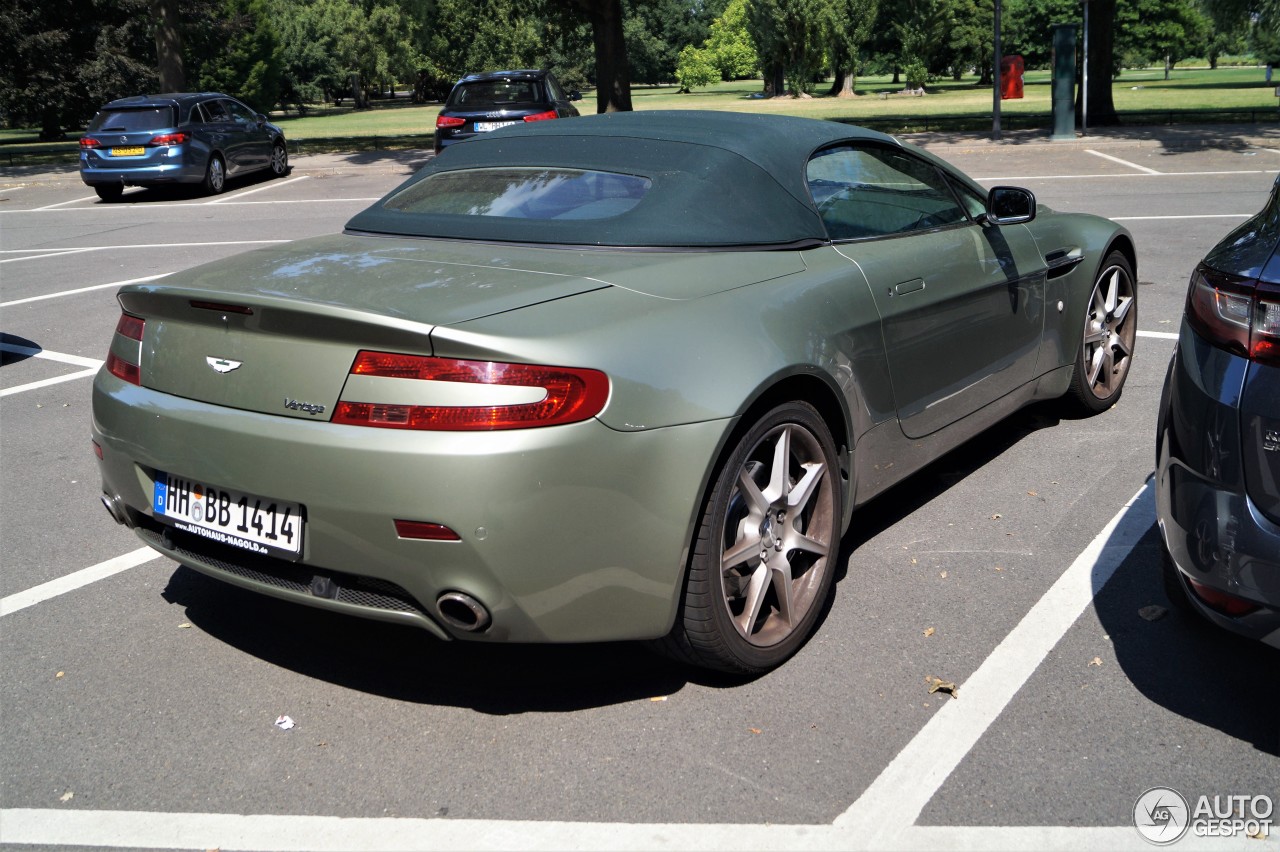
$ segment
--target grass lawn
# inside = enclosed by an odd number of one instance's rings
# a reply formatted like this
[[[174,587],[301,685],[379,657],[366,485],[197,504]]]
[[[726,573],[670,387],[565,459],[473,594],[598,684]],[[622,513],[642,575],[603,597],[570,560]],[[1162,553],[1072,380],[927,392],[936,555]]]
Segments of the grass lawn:
[[[992,115],[992,89],[978,87],[974,76],[959,81],[941,80],[927,87],[928,94],[921,97],[899,95],[889,76],[859,77],[856,98],[833,98],[820,94],[810,98],[762,99],[759,79],[721,83],[687,94],[679,94],[675,87],[637,87],[631,91],[635,110],[674,109],[705,109],[793,115],[866,123],[892,130],[911,129],[933,117],[967,117],[979,126]],[[1267,84],[1263,68],[1239,68],[1176,68],[1166,82],[1162,69],[1126,70],[1113,86],[1113,100],[1125,123],[1159,123],[1195,118],[1168,114],[1220,110],[1257,110],[1254,120],[1280,120],[1275,84]],[[343,107],[316,111],[304,117],[275,113],[272,118],[302,150],[348,150],[354,147],[424,147],[433,130],[440,104],[415,105],[404,99],[375,102],[374,109],[358,111]],[[1011,129],[1023,115],[1024,125],[1047,126],[1052,107],[1050,71],[1029,71],[1024,78],[1024,99],[1003,101],[1001,111]],[[37,144],[33,129],[0,130],[0,165],[23,160],[33,163],[44,155],[66,159],[75,150],[74,142]],[[579,107],[585,114],[594,110],[594,93],[588,92]]]

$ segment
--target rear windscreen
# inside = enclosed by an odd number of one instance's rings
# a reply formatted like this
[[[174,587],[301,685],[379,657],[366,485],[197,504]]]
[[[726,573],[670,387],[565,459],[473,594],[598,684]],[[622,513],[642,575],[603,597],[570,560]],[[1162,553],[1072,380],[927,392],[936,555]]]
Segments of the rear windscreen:
[[[175,126],[172,108],[168,106],[156,106],[152,107],[106,110],[98,111],[88,128],[89,132],[124,132],[157,130]]]
[[[635,207],[649,189],[651,180],[632,175],[562,168],[493,168],[436,173],[408,187],[390,198],[384,205],[386,209],[409,213],[444,214],[467,216],[491,216],[522,219],[598,219],[619,215]]]
[[[447,102],[446,108],[486,107],[495,105],[541,102],[539,82],[529,80],[492,80],[461,84],[454,89]]]

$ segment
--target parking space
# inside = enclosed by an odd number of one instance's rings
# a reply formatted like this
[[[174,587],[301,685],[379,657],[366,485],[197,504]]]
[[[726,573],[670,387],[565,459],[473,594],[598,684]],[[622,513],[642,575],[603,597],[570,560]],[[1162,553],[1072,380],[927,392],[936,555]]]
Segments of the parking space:
[[[219,198],[131,191],[117,204],[103,204],[71,175],[0,175],[0,635],[4,711],[0,718],[0,845],[253,849],[460,848],[1146,848],[1132,825],[1134,802],[1148,788],[1168,785],[1188,795],[1280,794],[1277,652],[1202,628],[1164,609],[1151,490],[1155,413],[1191,270],[1207,248],[1260,207],[1280,167],[1280,144],[1226,137],[1218,144],[1164,148],[1146,140],[990,145],[921,140],[986,185],[1023,184],[1047,205],[1120,218],[1139,246],[1139,351],[1120,404],[1095,418],[1070,419],[1046,404],[1026,409],[861,509],[844,543],[835,600],[815,638],[781,669],[747,683],[680,669],[634,645],[522,647],[438,643],[420,631],[344,618],[248,594],[152,555],[103,511],[88,433],[90,372],[107,355],[120,283],[168,275],[245,251],[331,233],[426,160],[424,154],[297,157],[289,178],[236,185]],[[958,684],[956,697],[929,691],[930,677]],[[1276,842],[1241,839],[1228,845],[1274,850]],[[284,713],[298,722],[289,732],[272,725]]]

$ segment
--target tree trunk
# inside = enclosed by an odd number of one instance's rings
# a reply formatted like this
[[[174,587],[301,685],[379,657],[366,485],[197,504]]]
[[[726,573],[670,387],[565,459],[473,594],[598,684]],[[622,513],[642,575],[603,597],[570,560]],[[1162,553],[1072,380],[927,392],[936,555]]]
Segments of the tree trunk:
[[[597,113],[632,111],[629,71],[623,28],[623,13],[621,0],[600,0],[593,2],[577,1],[585,7],[592,27],[595,52],[597,85]]]
[[[152,16],[155,23],[155,40],[157,56],[157,70],[161,92],[182,92],[187,90],[183,52],[183,42],[181,26],[180,0],[150,0]]]
[[[854,98],[856,95],[856,75],[852,68],[848,69],[836,69],[836,81],[832,89],[838,88],[834,93],[836,97],[843,98]]]
[[[1089,7],[1089,55],[1083,58],[1088,64],[1088,84],[1089,126],[1113,126],[1119,123],[1112,96],[1114,43],[1112,36],[1116,13],[1117,0],[1091,0]],[[1078,89],[1076,109],[1078,121],[1082,112],[1082,97],[1084,89],[1082,84]]]

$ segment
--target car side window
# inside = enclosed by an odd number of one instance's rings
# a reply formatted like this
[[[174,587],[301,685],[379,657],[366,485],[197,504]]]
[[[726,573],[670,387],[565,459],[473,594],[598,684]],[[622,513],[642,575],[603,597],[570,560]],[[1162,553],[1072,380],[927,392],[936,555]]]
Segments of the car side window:
[[[558,101],[567,101],[568,97],[562,88],[557,79],[550,75],[545,78],[551,95],[552,99]]]
[[[224,122],[229,120],[228,116],[221,100],[211,100],[203,103],[202,107],[209,122]]]
[[[808,186],[831,240],[862,239],[919,232],[966,222],[968,218],[942,174],[932,165],[905,152],[875,145],[846,146],[821,150],[811,158],[807,167]]]
[[[979,194],[966,184],[954,179],[949,179],[949,182],[965,208],[971,217],[976,220],[986,214],[987,198],[985,194]]]
[[[256,115],[244,105],[237,102],[228,100],[223,102],[232,120],[238,124],[249,125],[256,124]]]

